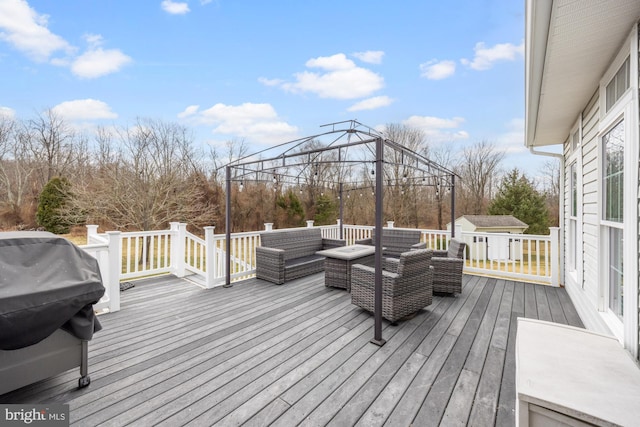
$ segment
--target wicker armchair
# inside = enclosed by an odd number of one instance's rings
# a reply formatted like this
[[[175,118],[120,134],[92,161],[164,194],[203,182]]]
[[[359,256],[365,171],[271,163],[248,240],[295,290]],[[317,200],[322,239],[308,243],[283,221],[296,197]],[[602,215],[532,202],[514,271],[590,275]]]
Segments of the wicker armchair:
[[[416,312],[432,303],[433,290],[432,286],[433,270],[430,264],[432,255],[432,250],[421,249],[403,253],[399,259],[391,258],[386,258],[383,263],[383,280],[382,317],[394,323],[398,320]],[[354,264],[351,271],[351,299],[352,303],[370,312],[374,311],[375,268],[359,264]]]
[[[462,278],[464,263],[464,255],[466,244],[462,241],[454,238],[450,241],[448,251],[438,250],[433,251],[433,256],[431,262],[434,269],[433,284],[433,291],[444,293],[460,293],[462,286]]]

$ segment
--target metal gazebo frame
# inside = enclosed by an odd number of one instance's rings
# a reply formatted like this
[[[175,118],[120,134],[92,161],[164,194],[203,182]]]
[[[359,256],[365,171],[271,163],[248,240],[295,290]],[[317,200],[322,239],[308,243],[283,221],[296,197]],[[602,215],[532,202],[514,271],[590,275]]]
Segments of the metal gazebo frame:
[[[455,224],[455,173],[412,150],[394,141],[385,138],[383,134],[354,120],[325,124],[329,131],[283,143],[233,161],[225,166],[226,198],[226,257],[225,261],[226,277],[224,287],[231,287],[231,191],[233,182],[238,182],[241,189],[245,181],[272,182],[290,186],[299,185],[305,171],[309,172],[314,167],[327,164],[341,166],[340,172],[346,172],[343,166],[348,165],[349,176],[345,173],[340,174],[338,185],[340,196],[340,238],[343,239],[343,189],[345,184],[355,189],[368,183],[354,175],[351,166],[374,164],[371,174],[375,176],[375,285],[374,308],[374,337],[371,342],[382,347],[386,341],[382,338],[382,248],[381,241],[383,225],[383,202],[385,174],[390,175],[385,166],[402,167],[405,172],[402,179],[405,183],[409,180],[409,184],[444,187],[451,189],[451,223]],[[385,154],[393,154],[393,159],[385,160]],[[451,228],[451,238],[455,237],[455,227]],[[306,148],[316,142],[320,142],[316,147]],[[277,150],[283,150],[279,154],[269,155]],[[411,172],[410,179],[407,172]]]

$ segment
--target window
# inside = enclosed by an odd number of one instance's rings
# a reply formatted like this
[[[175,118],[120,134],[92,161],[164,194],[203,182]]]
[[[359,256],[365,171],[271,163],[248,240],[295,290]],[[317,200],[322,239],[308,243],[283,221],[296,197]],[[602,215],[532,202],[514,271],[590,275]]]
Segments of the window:
[[[602,136],[603,154],[603,193],[604,199],[603,216],[607,239],[608,277],[608,307],[612,313],[622,320],[623,314],[623,282],[624,277],[623,270],[623,214],[624,200],[623,196],[624,190],[624,152],[625,134],[624,119],[616,124]]]
[[[621,121],[605,134],[602,139],[604,150],[604,175],[603,179],[604,209],[604,220],[623,223],[623,206],[624,202],[623,195],[624,186],[623,182],[624,176],[624,121]]]
[[[588,256],[577,259],[583,263],[582,278],[586,288],[597,290],[597,303],[603,319],[617,338],[631,344],[631,348],[638,349],[638,334],[629,334],[630,330],[637,329],[638,315],[638,299],[636,293],[638,282],[638,220],[637,215],[638,155],[638,120],[637,105],[638,73],[637,69],[638,55],[637,35],[634,31],[629,35],[611,61],[599,84],[598,104],[588,104],[598,109],[599,119],[597,125],[598,137],[594,141],[598,146],[597,154],[598,162],[592,165],[598,170],[598,189],[592,188],[591,180],[583,182],[585,200],[578,200],[578,232],[593,240],[596,246],[593,251],[597,265],[586,265],[592,260]],[[594,229],[580,222],[580,214],[586,219],[592,217],[594,211],[581,210],[581,202],[587,200],[587,185],[590,190],[598,190],[597,213],[600,227]],[[578,188],[591,170],[590,166],[581,176],[581,163],[578,163]],[[597,276],[589,277],[586,269],[597,270]],[[586,254],[588,244],[585,237],[583,249]],[[570,209],[568,205],[565,212],[568,216]]]
[[[571,196],[570,194],[571,200],[571,206],[570,217],[577,217],[577,169],[575,161],[570,167],[570,176]]]
[[[580,144],[580,136],[578,130],[571,135],[571,152],[575,152],[579,146]]]
[[[577,186],[577,166],[575,162],[570,165],[570,201],[569,224],[569,237],[570,247],[568,253],[569,257],[568,261],[569,267],[569,271],[577,271],[578,240],[577,219],[578,204],[577,197],[578,199]]]
[[[608,112],[611,108],[622,96],[630,86],[630,60],[627,58],[615,75],[607,85],[606,88],[606,111]]]
[[[615,228],[609,227],[609,282],[609,308],[621,321],[623,317],[623,230],[619,228]]]

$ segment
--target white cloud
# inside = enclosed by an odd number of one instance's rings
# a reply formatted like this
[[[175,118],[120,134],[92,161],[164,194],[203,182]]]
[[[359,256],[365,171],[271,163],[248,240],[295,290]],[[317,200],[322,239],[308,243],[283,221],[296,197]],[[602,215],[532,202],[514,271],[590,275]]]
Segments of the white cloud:
[[[384,51],[366,51],[364,52],[357,52],[353,53],[353,56],[362,61],[367,63],[378,64],[382,63],[382,59],[384,55]]]
[[[310,68],[319,68],[327,72],[316,72],[306,71],[294,74],[296,82],[285,82],[280,85],[283,89],[295,93],[311,92],[322,98],[345,99],[355,99],[369,96],[384,86],[384,79],[379,75],[367,69],[357,66],[342,53],[327,57],[311,58],[305,65]]]
[[[516,118],[505,124],[505,132],[497,136],[496,141],[496,146],[502,151],[509,153],[518,153],[527,151],[524,142],[524,129],[525,127],[523,118]]]
[[[190,117],[194,115],[198,112],[199,108],[199,105],[192,105],[187,107],[184,111],[178,114],[178,118],[185,118]]]
[[[405,124],[412,127],[427,128],[450,129],[459,127],[464,121],[464,119],[460,117],[455,117],[451,119],[440,118],[431,116],[413,116],[402,122]]]
[[[278,86],[284,83],[284,81],[280,79],[270,79],[263,77],[259,77],[258,80],[260,83],[266,86]]]
[[[344,54],[340,53],[327,57],[319,57],[310,59],[304,64],[310,68],[320,68],[328,70],[348,70],[354,68],[355,66],[354,62],[347,58]]]
[[[39,14],[29,6],[25,0],[0,0],[0,39],[5,41],[36,62],[48,62],[56,66],[69,67],[74,75],[84,78],[95,78],[118,71],[132,59],[117,49],[104,50],[100,47],[103,42],[102,36],[95,34],[87,34],[83,36],[89,47],[87,51],[79,56],[75,56],[78,50],[61,37],[53,33],[47,28],[48,16]],[[52,57],[58,52],[64,53],[63,57]]]
[[[236,137],[245,138],[251,142],[262,144],[282,143],[297,138],[298,129],[279,118],[275,110],[270,104],[260,103],[246,103],[239,105],[227,105],[219,103],[201,112],[197,106],[189,106],[181,115],[190,117],[198,123],[211,126],[213,134],[222,134]]]
[[[71,70],[74,75],[83,78],[96,78],[116,72],[126,65],[132,62],[132,59],[117,49],[104,49],[100,46],[103,44],[103,36],[95,34],[85,34],[83,37],[88,45],[88,49],[81,55],[73,60],[71,64]]]
[[[71,68],[72,73],[78,77],[91,79],[110,74],[118,71],[133,60],[118,49],[109,49],[105,50],[101,48],[96,48],[87,51],[73,61]]]
[[[190,12],[190,8],[186,2],[176,2],[169,0],[163,0],[161,3],[161,8],[166,12],[170,14],[178,15],[183,14]]]
[[[466,121],[460,117],[456,117],[449,119],[427,116],[412,116],[402,122],[406,126],[422,130],[429,141],[434,143],[449,142],[455,140],[468,139],[469,135],[466,131],[457,129]]]
[[[6,107],[0,106],[0,117],[4,118],[11,119],[15,118],[15,111],[12,109],[8,107]]]
[[[93,99],[82,99],[78,100],[66,101],[59,104],[52,108],[52,111],[64,118],[73,121],[84,121],[104,119],[114,119],[118,117],[105,102]]]
[[[349,111],[353,111],[370,110],[379,108],[387,106],[391,104],[393,100],[387,96],[378,96],[363,100],[355,104],[347,109]]]
[[[449,77],[455,73],[456,65],[454,61],[448,60],[439,61],[434,59],[420,65],[421,72],[421,76],[431,80],[438,80],[443,79]]]
[[[90,48],[90,49],[94,49],[102,45],[104,40],[102,36],[103,35],[95,34],[88,33],[83,35],[83,38],[87,43]]]
[[[474,48],[475,54],[473,60],[461,59],[462,64],[476,70],[486,70],[491,68],[495,62],[502,61],[512,61],[524,56],[524,41],[519,45],[514,45],[510,43],[497,44],[492,47],[486,47],[484,42],[478,42]]]
[[[48,16],[39,14],[24,0],[2,0],[0,4],[0,39],[5,41],[35,61],[40,62],[45,62],[56,52],[61,51],[67,54],[73,52],[73,48],[61,37],[53,33],[47,28]]]

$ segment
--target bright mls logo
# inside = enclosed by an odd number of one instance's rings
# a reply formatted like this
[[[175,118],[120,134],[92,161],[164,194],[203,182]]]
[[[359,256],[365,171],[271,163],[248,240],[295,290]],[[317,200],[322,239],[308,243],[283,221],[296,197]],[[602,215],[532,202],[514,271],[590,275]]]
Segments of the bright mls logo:
[[[25,425],[38,426],[69,426],[69,406],[64,404],[34,405],[26,405],[14,404],[12,405],[0,405],[0,425],[5,426],[21,426]]]

